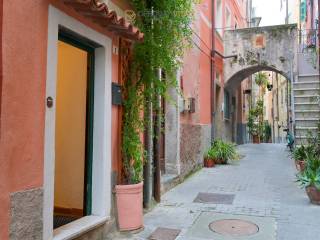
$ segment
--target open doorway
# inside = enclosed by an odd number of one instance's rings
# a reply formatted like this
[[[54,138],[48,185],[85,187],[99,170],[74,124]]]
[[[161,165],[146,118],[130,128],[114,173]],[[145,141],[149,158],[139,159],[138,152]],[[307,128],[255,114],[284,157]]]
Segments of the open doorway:
[[[91,214],[92,176],[92,152],[93,112],[94,50],[67,35],[60,34],[58,44],[57,92],[56,97],[55,159],[54,192],[54,228],[57,228],[80,218]]]

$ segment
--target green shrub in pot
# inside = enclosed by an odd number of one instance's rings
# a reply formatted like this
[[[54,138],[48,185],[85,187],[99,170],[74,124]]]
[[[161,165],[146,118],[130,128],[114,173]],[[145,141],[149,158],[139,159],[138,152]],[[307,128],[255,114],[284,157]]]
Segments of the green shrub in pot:
[[[227,164],[229,160],[233,160],[238,159],[238,154],[236,149],[236,145],[232,143],[221,141],[223,140],[215,140],[212,146],[211,151],[212,156],[214,156],[216,160],[217,158],[217,163],[226,164]]]
[[[308,196],[311,202],[311,203],[315,204],[320,205],[320,158],[314,155],[307,155],[306,168],[304,171],[296,175],[297,179],[297,182],[299,182],[301,186],[305,188]]]

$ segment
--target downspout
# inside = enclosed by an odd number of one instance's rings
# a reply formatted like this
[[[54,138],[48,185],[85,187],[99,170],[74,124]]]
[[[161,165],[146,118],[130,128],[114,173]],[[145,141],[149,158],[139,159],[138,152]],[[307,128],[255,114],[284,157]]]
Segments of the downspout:
[[[144,180],[143,191],[143,203],[145,208],[150,208],[151,200],[152,202],[153,190],[153,145],[154,147],[153,138],[153,105],[152,96],[148,96],[146,100],[145,123],[146,121],[145,140],[145,146],[146,156],[147,160],[144,166],[144,171],[143,176]],[[147,1],[148,6],[151,10],[151,14],[153,14],[152,4],[151,1]],[[150,86],[146,86],[150,88],[152,88],[151,83]],[[153,25],[153,22],[150,24]]]
[[[210,73],[211,79],[210,83],[211,97],[211,139],[212,143],[214,139],[214,135],[215,129],[214,120],[215,112],[216,110],[214,106],[215,102],[214,98],[215,96],[215,52],[216,54],[215,45],[215,5],[216,1],[214,0],[212,0],[212,8],[211,17],[212,41],[212,47],[210,64],[210,68],[211,74]]]
[[[301,0],[299,0],[299,49],[301,48],[302,34],[302,30],[301,26],[302,28],[301,23]]]
[[[160,148],[161,128],[161,111],[161,97],[159,93],[160,92],[156,92],[155,99],[155,105],[156,103],[155,110],[154,108],[156,114],[155,119],[154,126],[155,126],[154,147],[154,166],[155,170],[154,177],[154,195],[155,201],[159,203],[161,200],[161,176],[160,155]],[[161,82],[162,75],[162,72],[160,68],[158,70],[158,78]]]
[[[273,143],[276,143],[275,138],[275,92],[273,88],[272,93],[272,112],[273,128]],[[275,86],[274,83],[274,71],[272,74],[272,85]]]
[[[279,138],[280,134],[279,129],[279,75],[277,72],[276,76],[277,86],[276,96],[277,94],[277,122],[276,120],[277,124],[276,128],[277,130],[277,139],[276,143],[279,143]]]
[[[320,0],[318,0],[318,48],[320,52]],[[319,73],[319,82],[320,80],[320,53],[318,53],[318,57],[319,65],[318,63]]]
[[[1,119],[2,99],[2,85],[3,77],[2,60],[2,45],[3,47],[2,40],[2,34],[3,16],[3,0],[0,0],[0,137],[1,135]]]

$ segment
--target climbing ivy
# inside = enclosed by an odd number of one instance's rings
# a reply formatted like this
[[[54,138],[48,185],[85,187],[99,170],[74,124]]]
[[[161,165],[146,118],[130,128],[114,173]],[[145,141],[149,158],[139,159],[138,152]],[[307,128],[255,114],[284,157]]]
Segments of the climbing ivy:
[[[143,179],[143,167],[145,156],[143,144],[141,140],[141,135],[146,127],[147,123],[142,113],[146,113],[148,109],[147,106],[150,101],[155,102],[158,96],[167,97],[166,93],[169,87],[174,87],[178,90],[177,85],[176,73],[182,63],[182,59],[186,48],[190,46],[192,34],[191,25],[193,18],[193,12],[195,0],[133,0],[132,3],[137,15],[136,24],[144,34],[144,41],[141,43],[135,43],[133,50],[133,59],[130,65],[130,73],[128,78],[124,87],[124,104],[122,148],[124,168],[128,184],[140,183]],[[165,74],[165,80],[160,80],[157,73],[160,68]]]

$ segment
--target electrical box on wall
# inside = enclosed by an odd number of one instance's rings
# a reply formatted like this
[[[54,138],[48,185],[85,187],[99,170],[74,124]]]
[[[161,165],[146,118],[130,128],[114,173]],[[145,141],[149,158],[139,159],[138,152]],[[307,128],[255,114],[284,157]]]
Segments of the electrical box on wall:
[[[116,83],[112,83],[112,103],[113,105],[117,105],[119,106],[123,104],[122,93],[121,85],[120,85]]]
[[[191,113],[195,113],[195,98],[190,98],[188,99],[189,101],[190,108],[189,112]]]
[[[186,98],[188,99],[184,99],[183,102],[183,112],[186,113],[195,113],[195,98]]]

